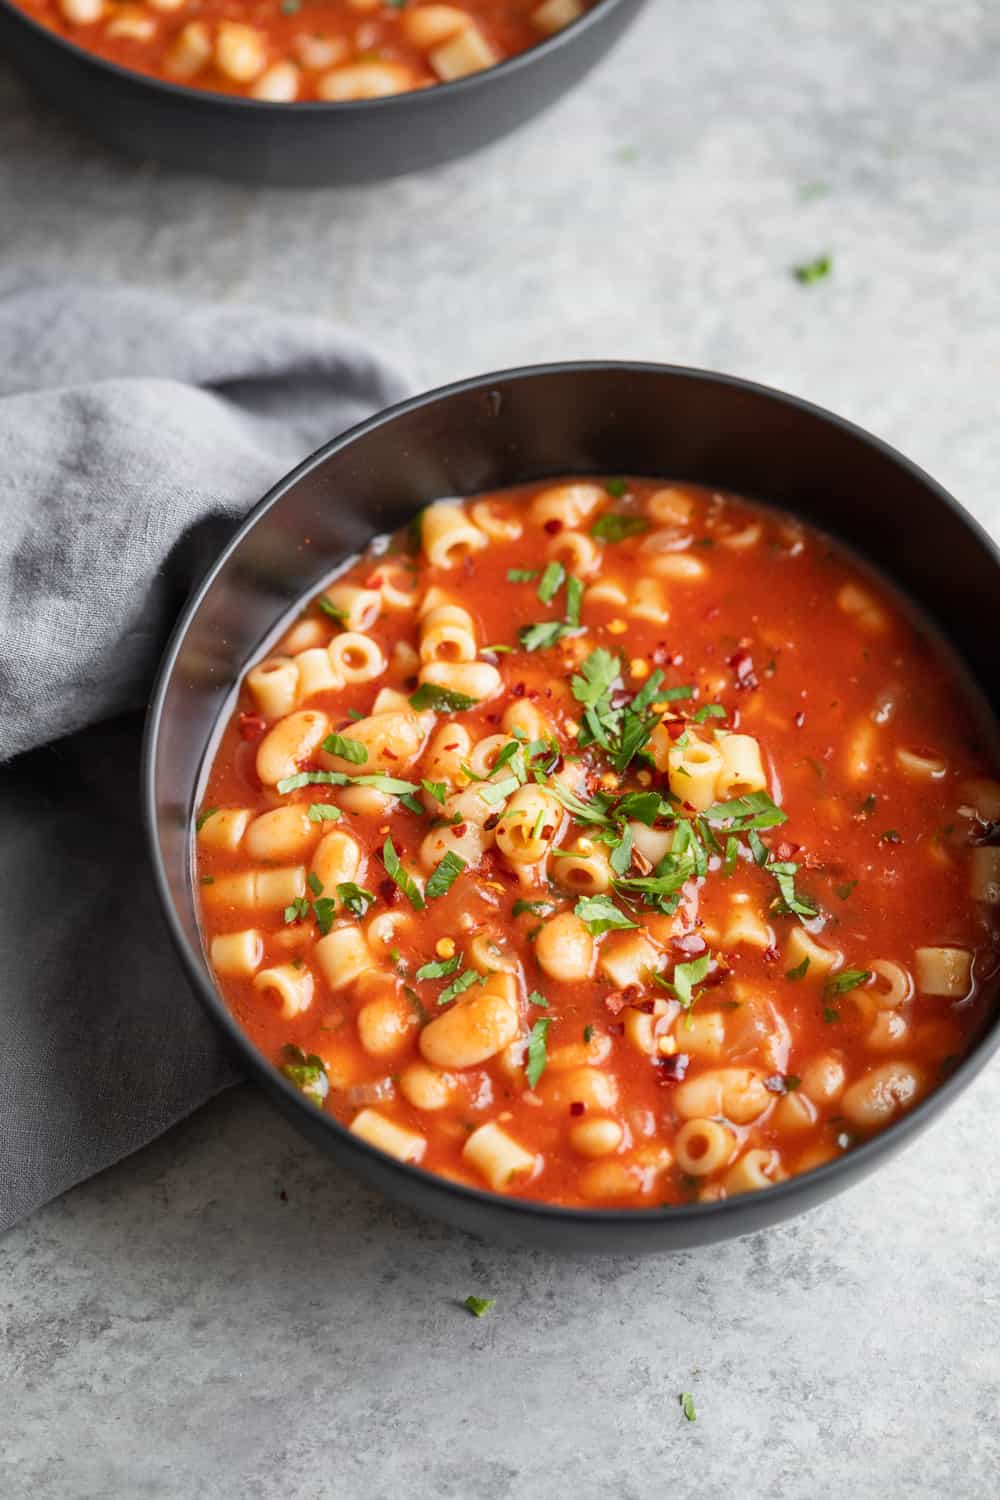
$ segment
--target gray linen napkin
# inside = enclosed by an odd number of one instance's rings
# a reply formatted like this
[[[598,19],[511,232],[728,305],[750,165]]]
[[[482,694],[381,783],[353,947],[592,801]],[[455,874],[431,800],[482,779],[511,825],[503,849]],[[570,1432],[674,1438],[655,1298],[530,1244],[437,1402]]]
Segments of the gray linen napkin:
[[[138,815],[138,760],[143,704],[165,637],[185,597],[236,522],[277,478],[321,442],[406,393],[403,382],[348,333],[321,322],[233,305],[190,305],[158,292],[84,284],[18,285],[0,278],[0,763],[0,929],[0,1230],[62,1191],[133,1151],[238,1077],[183,978],[157,910]]]

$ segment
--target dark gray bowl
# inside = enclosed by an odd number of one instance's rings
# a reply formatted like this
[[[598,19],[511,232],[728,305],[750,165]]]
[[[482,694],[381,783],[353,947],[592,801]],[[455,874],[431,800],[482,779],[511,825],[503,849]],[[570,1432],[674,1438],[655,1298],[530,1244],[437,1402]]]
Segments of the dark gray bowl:
[[[326,186],[369,182],[435,166],[482,147],[534,117],[578,81],[610,50],[646,0],[602,0],[578,22],[497,67],[461,80],[387,98],[359,102],[274,104],[166,83],[102,59],[37,22],[9,0],[0,0],[0,50],[41,96],[105,144],[133,156],[182,170],[257,184],[281,186]]]
[[[996,716],[1000,710],[996,641],[1000,555],[990,539],[953,499],[911,463],[860,429],[805,402],[734,378],[678,368],[622,364],[579,364],[517,370],[466,381],[395,407],[327,445],[273,489],[242,526],[189,602],[168,649],[150,708],[144,756],[144,802],[155,875],[169,926],[195,990],[249,1072],[309,1138],[349,1168],[411,1206],[491,1239],[576,1251],[632,1253],[686,1247],[757,1230],[802,1211],[864,1176],[914,1137],[964,1089],[1000,1044],[997,1015],[949,1079],[902,1120],[843,1158],[767,1190],[721,1202],[639,1211],[563,1209],[468,1189],[383,1155],[310,1104],[252,1047],[219,997],[202,953],[193,883],[190,831],[210,738],[245,666],[282,613],[316,588],[335,565],[436,498],[493,489],[554,475],[628,472],[687,480],[767,499],[837,535],[899,584],[935,623],[964,660]]]

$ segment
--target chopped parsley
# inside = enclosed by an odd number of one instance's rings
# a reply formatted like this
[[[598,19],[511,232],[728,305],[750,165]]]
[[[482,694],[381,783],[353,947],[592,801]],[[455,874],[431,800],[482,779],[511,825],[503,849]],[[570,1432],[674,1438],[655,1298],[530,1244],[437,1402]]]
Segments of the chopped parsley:
[[[697,1418],[693,1394],[690,1392],[682,1392],[679,1397],[679,1403],[684,1416],[688,1422],[695,1422]]]
[[[423,788],[431,798],[442,805],[445,803],[447,795],[447,784],[443,782],[437,782],[431,781],[424,779],[421,783]]]
[[[523,899],[519,899],[514,902],[512,909],[512,916],[517,916],[525,913],[544,916],[555,910],[554,903],[542,900],[535,901]]]
[[[612,512],[606,512],[593,523],[590,534],[597,539],[611,543],[617,543],[647,531],[650,523],[645,517],[638,515],[630,515]]]
[[[673,972],[672,981],[666,985],[686,1012],[691,1010],[697,998],[694,987],[705,979],[711,965],[711,958],[708,953],[695,960],[676,964]]]
[[[461,712],[475,707],[479,701],[467,695],[426,682],[420,684],[408,701],[416,711],[430,710],[437,712]]]
[[[872,977],[872,971],[846,969],[830,978],[825,987],[825,994],[832,997],[844,994],[868,982]]]
[[[203,810],[201,814],[197,818],[195,826],[196,832],[200,832],[209,819],[221,810],[217,806],[213,806]]]
[[[466,867],[466,861],[449,849],[435,868],[426,882],[425,894],[428,899],[434,899],[446,893],[459,875]]]
[[[353,882],[341,882],[336,885],[337,896],[348,911],[359,919],[363,919],[371,906],[375,903],[376,898],[373,892]]]
[[[533,1089],[537,1084],[545,1070],[547,1062],[547,1037],[551,1024],[551,1017],[540,1017],[534,1023],[529,1038],[527,1053],[526,1076],[529,1087]]]
[[[525,583],[533,581],[539,576],[537,570],[531,570],[512,568],[507,571],[507,581],[514,583]]]
[[[824,279],[831,274],[833,263],[832,258],[828,253],[817,257],[812,261],[800,264],[792,268],[792,273],[797,281],[805,285],[809,285]]]
[[[583,1028],[583,1040],[585,1044],[589,1044],[592,1040],[596,1030],[592,1024],[589,1024]]]
[[[799,981],[805,978],[810,966],[810,959],[806,955],[799,964],[785,973],[785,978],[791,981]]]
[[[342,736],[338,733],[332,733],[325,738],[322,744],[322,750],[354,764],[365,764],[368,759],[368,749],[362,742]]]
[[[348,621],[347,612],[337,606],[325,595],[321,595],[316,602],[320,610],[342,627],[347,625]]]
[[[418,911],[424,909],[426,903],[418,885],[411,874],[404,868],[390,836],[387,836],[382,851],[382,858],[388,875],[403,893],[414,909]]]
[[[537,596],[542,603],[549,604],[553,599],[565,581],[566,573],[563,564],[557,561],[550,561],[543,572],[537,591]]]
[[[639,925],[622,912],[606,894],[579,898],[573,912],[587,927],[590,933],[595,936],[609,930],[634,929]]]
[[[628,486],[627,481],[623,478],[615,478],[606,482],[604,487],[607,494],[613,498],[620,498],[624,497],[628,490]]]
[[[418,968],[414,976],[417,981],[433,980],[447,977],[453,973],[461,966],[463,959],[461,953],[457,953],[450,958],[431,961]]]
[[[476,983],[481,981],[482,977],[476,970],[465,970],[454,979],[441,993],[438,998],[438,1004],[443,1005],[455,998]]]
[[[496,1299],[479,1297],[474,1295],[469,1295],[465,1300],[463,1305],[475,1318],[481,1318],[496,1306]]]
[[[280,1068],[281,1073],[307,1097],[321,1108],[329,1092],[329,1083],[324,1062],[318,1055],[305,1053],[302,1048],[292,1044],[288,1044],[283,1048],[282,1055],[285,1059]]]
[[[340,809],[332,804],[324,803],[311,803],[307,809],[307,818],[313,822],[338,821],[343,817]]]

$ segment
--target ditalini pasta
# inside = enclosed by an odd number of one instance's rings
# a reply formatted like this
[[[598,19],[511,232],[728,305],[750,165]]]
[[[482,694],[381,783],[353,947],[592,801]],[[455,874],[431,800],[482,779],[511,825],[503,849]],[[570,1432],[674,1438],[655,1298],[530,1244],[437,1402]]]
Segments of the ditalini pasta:
[[[574,480],[429,506],[419,525],[354,563],[288,624],[267,656],[249,668],[208,777],[194,832],[207,959],[237,1020],[289,1080],[373,1147],[470,1187],[572,1205],[648,1208],[756,1191],[836,1157],[908,1111],[948,1073],[985,1020],[1000,959],[1000,790],[992,732],[951,663],[896,594],[829,540],[780,514],[727,495],[650,481]]]
[[[478,73],[526,50],[581,18],[595,0],[457,0],[457,4],[425,0],[102,0],[100,0],[17,0],[25,12],[83,47],[121,65],[178,84],[280,104],[301,100],[348,102],[402,93]]]

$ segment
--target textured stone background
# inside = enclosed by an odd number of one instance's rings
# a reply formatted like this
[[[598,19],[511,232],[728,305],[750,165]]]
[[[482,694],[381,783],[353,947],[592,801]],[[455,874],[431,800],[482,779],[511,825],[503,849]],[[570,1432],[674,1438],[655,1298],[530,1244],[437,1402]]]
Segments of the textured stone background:
[[[672,1260],[581,1263],[491,1249],[395,1210],[313,1154],[249,1089],[233,1092],[149,1150],[37,1215],[0,1243],[0,1491],[7,1500],[272,1500],[483,1500],[809,1497],[814,1500],[992,1497],[1000,1487],[1000,1198],[991,1139],[1000,1111],[1000,1074],[994,1067],[917,1147],[860,1188],[782,1230]],[[347,194],[254,192],[133,167],[76,140],[0,66],[0,260],[338,316],[397,353],[422,385],[531,359],[609,355],[689,361],[767,380],[827,404],[901,445],[1000,532],[998,88],[1000,9],[985,0],[652,0],[643,21],[588,86],[506,144],[434,175]],[[804,290],[788,267],[827,250],[836,258],[832,279]],[[477,1323],[457,1305],[471,1291],[499,1299],[494,1315]],[[684,1423],[676,1396],[694,1391],[699,1421]]]

